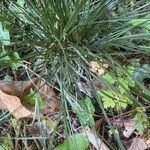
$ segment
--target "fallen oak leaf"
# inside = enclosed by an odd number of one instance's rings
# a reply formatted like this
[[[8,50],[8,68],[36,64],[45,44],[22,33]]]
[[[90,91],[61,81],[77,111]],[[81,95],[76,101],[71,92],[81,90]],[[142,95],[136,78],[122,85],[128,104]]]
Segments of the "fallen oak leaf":
[[[6,94],[0,90],[0,104],[3,104],[1,105],[0,105],[0,109],[8,109],[17,120],[21,118],[27,117],[31,116],[31,118],[34,114],[23,106],[21,103],[20,99],[18,97]]]

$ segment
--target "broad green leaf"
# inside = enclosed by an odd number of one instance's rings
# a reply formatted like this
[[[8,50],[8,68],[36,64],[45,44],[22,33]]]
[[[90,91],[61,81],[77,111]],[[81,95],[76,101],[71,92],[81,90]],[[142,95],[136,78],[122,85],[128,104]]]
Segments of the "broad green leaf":
[[[142,112],[142,113],[146,112],[146,109],[143,107],[137,107],[136,110],[138,112]]]
[[[88,97],[84,98],[86,99],[80,101],[79,103],[82,109],[87,110],[85,111],[91,114],[93,114],[95,111],[95,109],[92,103],[90,98]]]
[[[8,65],[14,70],[18,70],[18,69],[22,64],[21,58],[20,57],[18,53],[16,52],[15,52],[10,55],[9,56],[5,50],[2,50],[4,51],[0,53],[0,56],[3,58],[0,59],[0,63],[1,62]]]
[[[75,111],[79,119],[81,124],[84,125],[92,125],[92,127],[95,123],[95,122],[92,115],[94,114],[95,110],[95,109],[92,103],[90,98],[88,97],[84,98],[86,99],[80,101],[79,104],[75,104],[73,107],[73,108]]]
[[[134,78],[128,78],[127,81],[128,79],[128,84],[130,87],[134,87],[135,85],[135,83]]]
[[[88,140],[86,139],[82,133],[77,133],[79,134],[75,134],[69,137],[61,144],[57,146],[54,150],[86,150],[88,148],[89,144]]]
[[[14,52],[14,54],[13,52],[11,56],[10,54],[11,61],[10,65],[12,69],[18,70],[18,69],[22,64],[21,59],[18,53],[16,52]]]
[[[127,91],[124,89],[125,88],[121,86],[123,85],[120,85],[119,84],[118,89],[122,95],[124,93]]]
[[[9,31],[5,28],[3,27],[1,21],[0,24],[0,40],[2,44],[8,46],[6,45],[10,45],[10,38]]]
[[[106,95],[107,94],[102,93],[99,91],[97,91],[98,98],[99,97],[102,101],[105,109],[106,107],[106,109],[109,108],[115,108],[115,104],[116,105],[114,100],[110,97],[108,97],[113,95],[111,94],[113,93],[109,90],[104,91],[106,90],[103,91],[108,94]],[[106,96],[108,95],[109,95],[110,96]]]
[[[116,102],[116,110],[119,111],[122,109],[124,109],[129,105],[127,104],[131,104],[129,102],[124,99],[118,99],[120,100]],[[124,97],[123,96],[123,98],[124,98]]]
[[[95,122],[93,118],[92,114],[81,108],[82,107],[78,104],[77,104],[73,106],[73,109],[77,115],[81,124],[81,125],[86,126],[88,125],[91,126],[95,125]]]

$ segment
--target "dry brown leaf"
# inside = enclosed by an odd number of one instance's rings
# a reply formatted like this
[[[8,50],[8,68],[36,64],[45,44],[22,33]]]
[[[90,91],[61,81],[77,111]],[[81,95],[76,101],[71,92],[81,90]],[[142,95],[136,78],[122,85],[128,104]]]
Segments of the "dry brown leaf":
[[[95,72],[93,73],[97,72],[100,67],[98,63],[95,61],[90,61],[89,68],[90,66],[89,70],[90,68],[90,71]]]
[[[19,119],[25,117],[33,116],[33,113],[25,108],[21,103],[20,99],[18,97],[14,96],[13,96],[6,94],[0,90],[0,104],[3,104],[1,105],[0,105],[0,109],[8,109],[16,119]]]
[[[104,64],[102,60],[98,61],[100,62],[94,61],[90,61],[89,66],[89,70],[94,73],[99,73],[97,74],[101,76],[105,73],[105,69],[109,67],[109,65],[105,63]],[[101,89],[106,89],[107,87],[105,84],[97,80],[93,80],[94,85]]]
[[[39,94],[42,95],[40,96],[44,98],[48,106],[48,110],[49,112],[53,112],[58,109],[59,105],[59,102],[57,97],[54,92],[52,88],[43,81],[41,79],[37,84],[36,86],[38,86],[35,88],[39,89]]]
[[[53,112],[59,108],[59,102],[53,90],[50,85],[45,84],[45,82],[38,78],[34,78],[34,79],[27,81],[20,81],[6,82],[0,81],[0,89],[2,93],[9,94],[6,96],[13,96],[11,95],[15,96],[11,98],[18,100],[17,101],[19,106],[22,102],[23,103],[25,104],[24,99],[25,96],[29,93],[31,88],[34,90],[38,90],[41,97],[43,97],[46,102],[47,106],[48,106],[46,110],[44,111]],[[1,100],[0,103],[0,109],[8,108],[6,109],[11,110],[10,105],[9,109]],[[14,110],[13,106],[12,105],[12,110]],[[29,109],[29,105],[27,108]],[[17,105],[16,103],[15,105]]]
[[[14,81],[10,82],[4,81],[0,81],[0,90],[1,90],[5,93],[7,94],[16,96],[20,98],[21,100],[28,92],[29,94],[30,89],[34,87],[34,83],[36,85],[39,81],[39,79],[38,78],[34,78],[34,79],[27,81]]]
[[[136,136],[133,140],[131,146],[127,149],[130,150],[144,150],[150,148],[150,144],[147,144],[145,140],[141,138],[137,137]]]
[[[124,126],[125,128],[123,132],[123,135],[128,138],[129,138],[132,133],[133,133],[135,129],[134,125],[134,121],[132,120],[128,120],[130,121],[124,122]]]
[[[89,141],[95,148],[97,150],[109,150],[108,146],[101,140],[103,139],[101,139],[96,135],[94,134],[92,130],[88,127],[87,127],[84,132],[85,135]]]
[[[7,109],[5,104],[0,100],[0,109],[3,109],[1,110],[6,109]]]
[[[105,69],[108,68],[109,65],[105,63],[101,63],[101,66],[98,62],[94,61],[90,61],[89,68],[89,70],[95,73],[98,72],[98,73],[101,77],[105,72]]]

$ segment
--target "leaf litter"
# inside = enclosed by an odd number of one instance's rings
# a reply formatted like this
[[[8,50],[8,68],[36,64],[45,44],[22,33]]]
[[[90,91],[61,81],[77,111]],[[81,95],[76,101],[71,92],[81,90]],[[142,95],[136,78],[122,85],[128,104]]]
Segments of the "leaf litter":
[[[59,102],[53,90],[49,85],[45,84],[45,82],[40,79],[36,78],[32,79],[34,80],[22,81],[2,82],[1,80],[0,85],[0,109],[8,109],[16,119],[19,119],[25,117],[33,116],[34,112],[32,112],[32,110],[26,106],[24,106],[25,103],[24,98],[30,91],[30,89],[37,90],[39,89],[39,93],[42,98],[44,99],[47,106],[46,111],[50,113],[55,111],[57,109],[58,111],[59,107]]]
[[[0,109],[8,109],[16,119],[18,119],[26,117],[33,117],[35,113],[31,111],[30,107],[24,105],[25,101],[24,102],[24,97],[29,94],[31,89],[35,91],[39,89],[39,95],[43,98],[44,98],[47,105],[47,109],[46,110],[50,113],[52,113],[59,109],[60,104],[59,103],[58,99],[52,87],[46,84],[45,83],[44,81],[39,79],[40,78],[33,78],[32,80],[24,81],[3,82],[0,82]],[[102,139],[93,133],[89,127],[86,131],[82,132],[94,148],[97,150],[102,149],[100,150],[105,150],[109,149]],[[143,150],[150,147],[148,145],[148,140],[146,141],[142,138],[132,138],[132,142],[129,148],[128,147],[129,150],[141,148],[140,150]],[[128,120],[123,122],[123,126],[126,128],[121,133],[125,136],[123,137],[129,138],[135,130],[134,125],[132,120]],[[104,74],[105,70],[101,72],[102,71],[97,71],[100,69],[104,68],[108,68],[108,64],[105,65],[101,68],[94,62],[95,66],[91,71],[95,73],[97,72],[100,76]],[[52,128],[56,128],[53,120],[50,120],[50,126],[55,126]],[[23,112],[19,111],[19,108],[22,108]],[[11,104],[12,104],[16,107],[11,108]],[[46,119],[45,118],[44,122],[46,120],[46,125],[48,121]],[[31,127],[31,132],[33,132],[32,129]],[[139,142],[138,143],[138,144],[135,143]]]

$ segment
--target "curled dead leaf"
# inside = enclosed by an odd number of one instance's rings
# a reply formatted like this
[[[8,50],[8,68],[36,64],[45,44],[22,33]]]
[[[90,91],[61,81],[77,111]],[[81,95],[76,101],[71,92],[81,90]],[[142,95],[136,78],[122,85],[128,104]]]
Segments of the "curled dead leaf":
[[[31,89],[39,91],[40,96],[44,99],[47,105],[46,112],[53,112],[59,108],[59,102],[51,86],[47,84],[42,80],[38,78],[34,78],[34,79],[26,81],[20,81],[6,82],[0,81],[0,91],[1,89],[0,96],[0,109],[7,109],[18,119],[20,118],[29,116],[31,113],[30,111],[25,108],[22,104],[22,103],[25,104],[24,99],[24,98],[28,93],[29,95],[30,89]],[[30,109],[29,106],[26,108]],[[22,108],[22,111],[21,110]],[[22,113],[22,116],[21,114]]]
[[[33,116],[33,113],[24,107],[21,103],[20,99],[18,97],[6,94],[0,90],[0,102],[1,106],[0,104],[0,109],[8,109],[16,119],[19,119],[25,117]]]
[[[39,80],[38,78],[34,78],[34,79],[26,81],[14,81],[10,82],[4,81],[0,81],[0,90],[7,94],[19,97],[21,100],[28,92],[29,94],[30,89],[34,87],[34,85],[35,85],[37,84]]]

